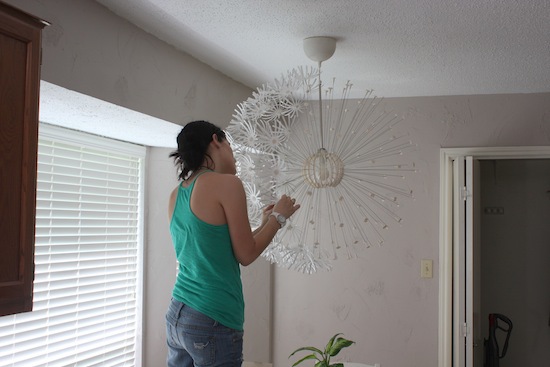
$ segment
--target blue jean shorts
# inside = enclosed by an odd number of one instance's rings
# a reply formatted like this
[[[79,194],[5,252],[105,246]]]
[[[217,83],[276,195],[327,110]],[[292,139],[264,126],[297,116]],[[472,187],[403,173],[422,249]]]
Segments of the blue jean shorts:
[[[243,348],[243,332],[225,326],[192,308],[172,298],[166,316],[166,327],[168,350],[167,367],[241,367],[243,358],[242,352]]]

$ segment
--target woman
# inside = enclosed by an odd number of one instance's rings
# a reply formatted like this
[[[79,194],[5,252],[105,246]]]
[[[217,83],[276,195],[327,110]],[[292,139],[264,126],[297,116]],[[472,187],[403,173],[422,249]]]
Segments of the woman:
[[[237,176],[234,155],[224,132],[218,127],[206,121],[194,121],[184,126],[177,139],[178,149],[170,155],[181,170],[179,177],[183,182],[170,193],[169,208],[170,230],[179,266],[179,270],[166,318],[168,351],[167,363],[169,367],[214,366],[241,367],[244,314],[244,304],[239,264],[246,266],[250,264],[262,253],[285,222],[299,207],[291,197],[283,195],[277,203],[266,206],[260,227],[252,232],[248,219],[246,197],[242,183]]]

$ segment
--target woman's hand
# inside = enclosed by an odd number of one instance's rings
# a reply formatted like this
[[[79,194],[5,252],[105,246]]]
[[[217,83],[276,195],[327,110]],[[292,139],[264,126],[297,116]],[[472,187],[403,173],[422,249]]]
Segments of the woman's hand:
[[[275,204],[270,204],[263,208],[262,212],[262,216],[261,225],[260,227],[264,226],[267,222],[269,218],[269,216],[273,211]]]
[[[287,195],[282,195],[281,197],[271,210],[278,213],[279,213],[286,217],[287,219],[293,215],[296,210],[300,208],[300,204],[296,204],[296,200]]]

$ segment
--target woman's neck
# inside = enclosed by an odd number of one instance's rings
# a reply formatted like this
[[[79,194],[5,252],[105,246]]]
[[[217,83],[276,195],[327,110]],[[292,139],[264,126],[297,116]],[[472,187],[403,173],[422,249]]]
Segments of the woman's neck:
[[[206,171],[213,171],[213,170],[206,166],[200,166],[200,167],[193,171],[191,173],[185,180],[185,181],[189,181],[192,180],[199,174]]]

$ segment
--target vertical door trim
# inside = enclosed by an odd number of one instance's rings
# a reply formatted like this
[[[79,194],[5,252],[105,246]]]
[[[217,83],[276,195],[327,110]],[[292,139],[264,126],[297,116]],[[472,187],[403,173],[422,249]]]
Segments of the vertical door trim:
[[[466,228],[465,235],[465,284],[466,288],[464,293],[465,297],[465,361],[466,367],[473,367],[473,319],[474,305],[473,269],[474,231],[474,198],[478,198],[474,185],[474,170],[473,165],[474,161],[472,156],[465,156],[465,185],[466,189],[465,200],[466,205],[465,210],[465,224]]]
[[[453,336],[452,340],[453,356],[453,366],[459,366],[463,365],[466,357],[465,342],[464,336],[465,332],[464,326],[466,322],[465,294],[466,288],[466,263],[465,259],[466,253],[466,231],[467,227],[466,220],[466,189],[465,160],[463,156],[458,156],[453,161],[453,242],[452,250],[453,260],[452,284],[453,302]]]

